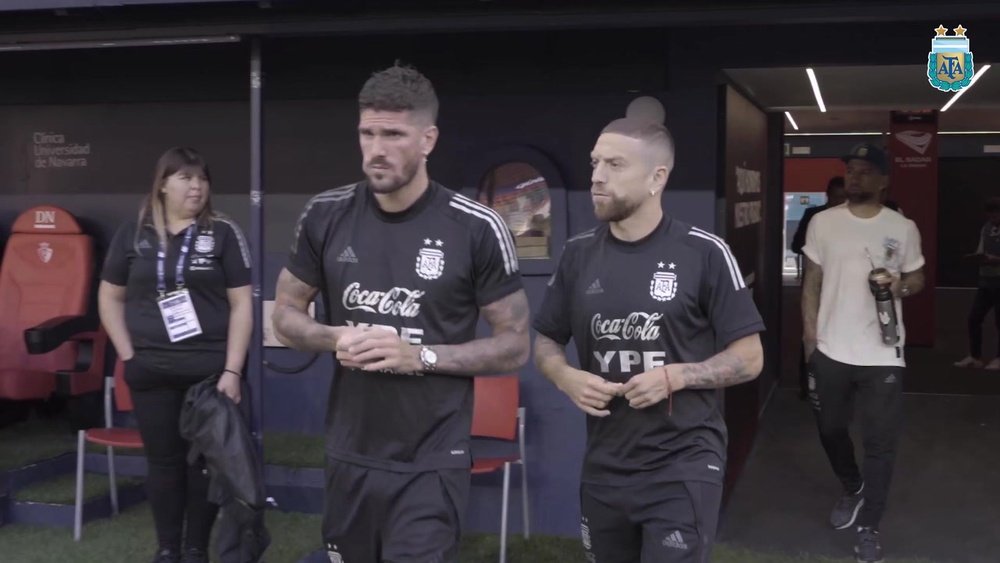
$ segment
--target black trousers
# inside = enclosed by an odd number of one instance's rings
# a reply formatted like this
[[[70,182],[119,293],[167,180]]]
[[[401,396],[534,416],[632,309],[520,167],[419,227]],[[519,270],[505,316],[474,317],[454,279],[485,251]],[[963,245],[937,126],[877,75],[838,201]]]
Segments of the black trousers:
[[[968,327],[970,354],[973,358],[982,358],[982,324],[990,310],[994,310],[994,319],[998,334],[998,351],[1000,351],[1000,288],[985,288],[979,287],[977,291],[968,318]]]
[[[471,481],[469,469],[448,469],[411,473],[403,473],[371,468],[328,458],[326,469],[326,485],[323,524],[323,539],[331,561],[379,563],[454,563],[458,555],[461,527]]]
[[[722,495],[722,486],[710,483],[690,481],[682,482],[654,483],[624,487],[587,484],[581,484],[581,536],[588,563],[708,563],[716,532]]]
[[[855,366],[835,361],[818,350],[812,354],[809,363],[810,400],[815,413],[822,444],[834,471],[847,492],[855,492],[864,483],[864,505],[858,517],[857,525],[877,527],[885,510],[890,486],[898,439],[901,432],[903,419],[902,398],[903,368],[896,366]],[[863,474],[855,461],[854,446],[849,433],[855,402],[859,404],[861,412],[864,455]]]
[[[125,378],[130,388],[134,406],[134,414],[143,440],[148,467],[146,486],[156,528],[159,547],[180,550],[182,546],[201,549],[207,552],[212,527],[218,511],[218,506],[208,501],[209,478],[203,465],[189,466],[186,459],[190,444],[179,435],[179,421],[184,395],[190,386],[219,371],[188,374],[168,373],[142,365],[138,360],[132,359],[125,364]]]

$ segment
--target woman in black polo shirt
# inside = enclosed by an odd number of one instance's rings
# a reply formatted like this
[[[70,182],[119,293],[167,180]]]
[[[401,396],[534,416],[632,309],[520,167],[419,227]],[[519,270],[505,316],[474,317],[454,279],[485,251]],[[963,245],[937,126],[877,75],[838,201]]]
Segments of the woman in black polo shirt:
[[[190,148],[171,148],[158,160],[151,192],[142,205],[137,220],[121,225],[109,249],[99,290],[100,317],[125,367],[125,378],[130,387],[148,462],[147,490],[153,512],[159,545],[154,563],[208,563],[207,546],[218,507],[207,500],[208,478],[201,467],[187,467],[188,444],[179,434],[179,417],[184,394],[190,386],[210,376],[220,376],[218,389],[238,403],[240,399],[240,382],[252,329],[249,249],[239,228],[232,221],[211,211],[209,168],[199,153]]]

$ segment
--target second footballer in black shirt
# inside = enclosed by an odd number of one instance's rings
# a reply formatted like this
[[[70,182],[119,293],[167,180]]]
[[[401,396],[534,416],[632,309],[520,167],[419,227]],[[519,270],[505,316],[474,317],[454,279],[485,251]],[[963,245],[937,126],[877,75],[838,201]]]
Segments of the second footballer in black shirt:
[[[755,379],[762,367],[761,333],[763,324],[729,246],[719,237],[663,214],[661,196],[674,163],[673,140],[664,125],[626,117],[605,127],[592,152],[592,196],[596,216],[603,224],[568,240],[536,318],[536,366],[587,415],[587,444],[581,479],[582,541],[591,563],[707,562],[716,531],[726,459],[726,428],[717,399],[716,389]],[[564,347],[573,338],[581,370],[568,365]]]
[[[323,534],[330,560],[352,562],[445,562],[456,558],[470,477],[469,440],[473,398],[473,376],[517,371],[529,356],[529,308],[521,282],[516,251],[510,231],[494,211],[428,179],[426,160],[437,140],[437,99],[430,81],[414,69],[395,66],[372,75],[359,93],[359,137],[366,180],[322,193],[309,201],[298,222],[289,260],[278,281],[273,322],[278,340],[295,349],[336,352],[336,373],[330,393],[326,425],[327,476]],[[326,323],[315,322],[305,311],[316,294],[323,296],[327,315]],[[476,328],[480,313],[492,328],[492,336],[476,339]]]

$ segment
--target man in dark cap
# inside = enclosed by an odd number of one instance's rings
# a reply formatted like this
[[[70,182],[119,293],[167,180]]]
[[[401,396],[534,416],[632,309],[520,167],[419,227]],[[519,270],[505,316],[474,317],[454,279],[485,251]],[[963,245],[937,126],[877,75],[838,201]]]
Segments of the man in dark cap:
[[[880,203],[887,184],[887,160],[884,151],[868,143],[859,144],[845,157],[847,204],[818,213],[811,221],[803,250],[806,260],[802,299],[804,342],[809,370],[809,397],[816,415],[822,444],[845,492],[832,511],[829,523],[838,530],[857,526],[856,560],[863,563],[882,562],[882,548],[878,528],[887,500],[898,438],[901,431],[905,333],[900,299],[914,295],[924,287],[923,264],[919,233],[915,223]],[[891,290],[898,323],[898,338],[884,339],[868,274],[876,268],[885,268],[892,275]],[[860,405],[865,456],[863,471],[856,464],[849,428],[854,403]]]

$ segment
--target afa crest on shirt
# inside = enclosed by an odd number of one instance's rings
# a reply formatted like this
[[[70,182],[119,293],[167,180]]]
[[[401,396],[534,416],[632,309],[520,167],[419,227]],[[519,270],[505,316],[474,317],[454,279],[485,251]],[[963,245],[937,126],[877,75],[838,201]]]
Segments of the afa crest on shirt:
[[[650,284],[650,294],[655,300],[663,302],[671,300],[676,296],[677,290],[677,277],[675,273],[671,272],[663,272],[659,271],[654,274]]]
[[[211,253],[214,249],[214,237],[210,235],[200,235],[196,238],[194,247],[196,252],[203,254]]]
[[[426,280],[433,280],[439,278],[443,272],[445,262],[444,251],[434,248],[421,248],[416,259],[416,273],[422,278]]]

